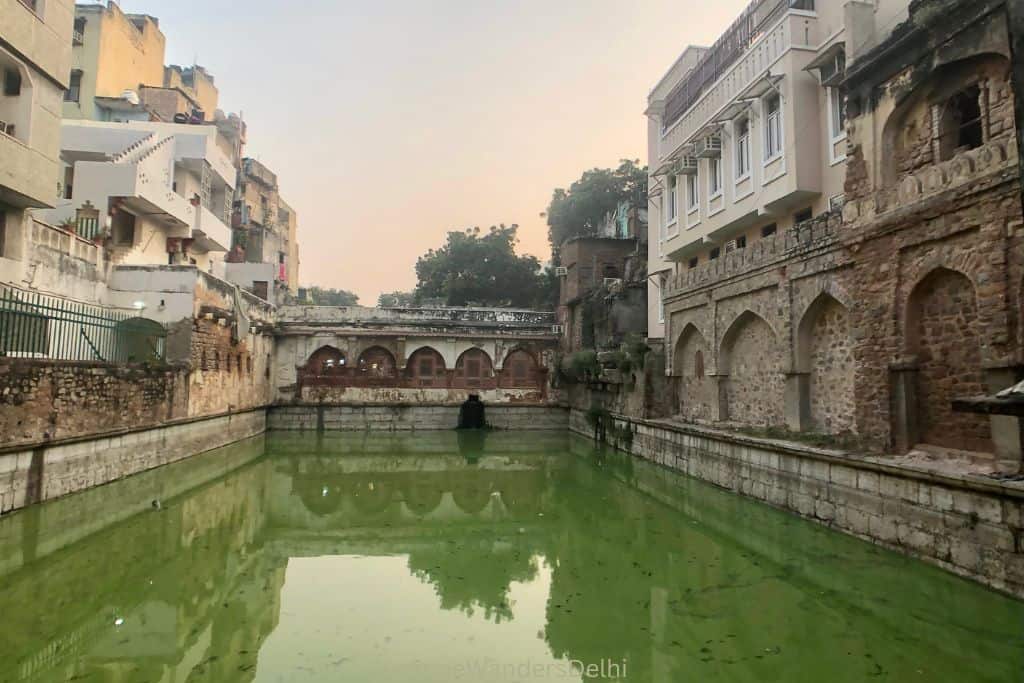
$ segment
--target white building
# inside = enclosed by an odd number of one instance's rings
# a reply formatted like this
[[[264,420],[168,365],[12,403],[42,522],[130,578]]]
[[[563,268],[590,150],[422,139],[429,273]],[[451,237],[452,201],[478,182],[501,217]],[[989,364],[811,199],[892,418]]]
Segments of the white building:
[[[147,265],[194,264],[200,269],[222,277],[224,256],[231,246],[230,216],[237,173],[231,161],[231,146],[219,133],[216,126],[136,121],[125,123],[82,121],[62,122],[61,159],[65,167],[58,208],[42,213],[40,217],[51,224],[71,227],[81,237],[106,240],[115,264]]]
[[[649,265],[652,275],[649,294],[649,336],[663,338],[662,287],[668,277],[793,226],[842,204],[845,178],[846,141],[845,96],[840,87],[847,57],[866,50],[907,16],[908,0],[754,0],[711,48],[689,46],[652,90],[648,101],[650,190],[651,199]]]

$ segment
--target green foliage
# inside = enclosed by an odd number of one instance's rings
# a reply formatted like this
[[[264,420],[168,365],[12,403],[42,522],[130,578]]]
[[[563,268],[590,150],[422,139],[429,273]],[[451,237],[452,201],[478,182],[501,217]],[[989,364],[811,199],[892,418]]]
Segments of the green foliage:
[[[601,369],[596,352],[592,350],[582,350],[572,354],[563,363],[563,373],[570,381],[578,383],[584,383],[596,380],[600,374]]]
[[[433,249],[419,259],[416,265],[418,281],[415,293],[417,301],[437,297],[450,306],[488,306],[534,307],[551,298],[551,283],[558,281],[542,273],[537,257],[516,254],[518,225],[492,227],[485,234],[477,227],[460,232],[449,232],[446,243],[438,249]]]
[[[549,231],[549,241],[555,250],[567,240],[576,237],[595,234],[606,214],[616,209],[620,201],[631,201],[646,207],[648,178],[646,166],[639,166],[639,161],[622,160],[616,169],[593,169],[587,171],[566,190],[562,188],[555,189],[546,214]]]
[[[614,416],[605,408],[595,403],[591,405],[586,414],[586,418],[588,423],[594,431],[595,439],[601,443],[610,443],[619,449],[629,451],[632,445],[633,433],[629,427],[628,423],[620,427],[616,426]]]
[[[358,304],[359,297],[355,293],[339,289],[323,288],[314,286],[309,288],[309,295],[314,305],[323,306],[354,306]]]
[[[394,291],[380,294],[378,300],[377,306],[381,308],[396,307],[407,307],[415,304],[415,294],[411,292]]]

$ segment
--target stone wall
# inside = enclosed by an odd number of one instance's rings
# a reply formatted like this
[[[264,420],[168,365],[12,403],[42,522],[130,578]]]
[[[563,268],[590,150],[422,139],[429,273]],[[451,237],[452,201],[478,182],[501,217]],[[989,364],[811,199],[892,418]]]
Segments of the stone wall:
[[[0,514],[97,486],[261,434],[266,428],[266,414],[263,409],[249,412],[202,419],[188,419],[170,422],[156,427],[129,430],[106,436],[67,441],[25,449],[11,448],[0,452]]]
[[[192,371],[189,375],[189,416],[205,415],[264,406],[271,402],[272,392],[271,370],[274,341],[271,335],[251,334],[237,341],[233,341],[230,327],[212,320],[199,318],[191,321],[190,364]]]
[[[422,405],[285,405],[271,407],[268,416],[268,427],[272,430],[325,431],[421,431],[452,430],[458,425],[459,405]],[[568,414],[566,409],[553,406],[537,406],[487,405],[486,410],[487,423],[493,428],[507,430],[563,430],[567,428]]]
[[[840,452],[803,447],[788,443],[752,438],[704,428],[619,418],[616,426],[634,433],[627,449],[634,455],[748,497],[793,512],[827,526],[919,558],[1002,591],[1024,598],[1024,485],[999,483],[983,478],[954,478],[885,464],[884,459],[859,458]],[[569,428],[583,436],[593,436],[583,411],[572,410]]]
[[[44,361],[0,358],[0,447],[53,441],[116,430],[158,425],[165,421],[185,417],[188,413],[188,374],[180,369],[167,367],[121,366],[81,362]]]

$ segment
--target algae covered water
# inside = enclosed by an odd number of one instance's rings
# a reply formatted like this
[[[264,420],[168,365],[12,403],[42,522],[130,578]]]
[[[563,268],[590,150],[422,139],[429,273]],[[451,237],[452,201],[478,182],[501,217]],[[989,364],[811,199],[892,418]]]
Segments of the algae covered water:
[[[83,681],[89,683],[359,681],[364,682],[501,681],[1020,681],[1024,676],[1024,604],[925,565],[642,462],[599,450],[567,433],[269,435],[0,519],[0,681]]]

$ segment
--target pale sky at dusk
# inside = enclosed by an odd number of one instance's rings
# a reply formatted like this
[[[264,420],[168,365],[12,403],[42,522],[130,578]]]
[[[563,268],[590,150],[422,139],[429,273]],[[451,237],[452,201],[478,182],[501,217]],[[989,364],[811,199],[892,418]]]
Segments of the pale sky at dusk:
[[[345,2],[314,0],[299,3],[259,0],[244,3],[189,0],[124,0],[123,10],[156,15],[167,38],[167,62],[189,64],[195,57],[216,76],[223,110],[243,111],[249,130],[248,153],[278,172],[284,198],[299,212],[300,283],[356,290],[364,305],[375,305],[379,292],[413,288],[416,257],[442,243],[446,231],[503,222],[520,224],[520,250],[548,259],[544,211],[554,187],[567,186],[586,168],[614,166],[620,158],[646,159],[646,121],[643,114],[648,92],[687,44],[710,44],[747,3],[737,0],[527,0],[519,2],[468,0]]]

